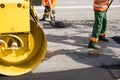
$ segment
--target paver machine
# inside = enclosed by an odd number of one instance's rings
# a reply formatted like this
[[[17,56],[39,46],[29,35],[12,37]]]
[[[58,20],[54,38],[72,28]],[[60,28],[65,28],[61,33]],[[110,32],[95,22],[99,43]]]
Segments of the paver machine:
[[[31,5],[30,7],[30,1],[28,0],[0,0],[0,74],[6,75],[9,76],[15,76],[24,74],[29,72],[39,65],[43,58],[44,58],[46,51],[46,38],[44,33],[41,27],[38,23],[38,18],[37,14],[35,10]]]

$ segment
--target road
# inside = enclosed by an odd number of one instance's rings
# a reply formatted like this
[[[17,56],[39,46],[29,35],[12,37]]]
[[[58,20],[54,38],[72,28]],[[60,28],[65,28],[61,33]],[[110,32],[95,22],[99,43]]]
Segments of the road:
[[[44,28],[45,33],[48,39],[48,50],[55,50],[59,49],[58,53],[60,53],[60,55],[54,56],[41,64],[34,70],[27,74],[19,76],[14,77],[10,77],[1,75],[0,78],[0,80],[120,80],[117,78],[120,78],[120,64],[115,64],[119,62],[120,62],[119,58],[115,58],[117,57],[111,55],[114,55],[116,52],[118,56],[120,54],[117,52],[119,49],[120,45],[115,43],[114,41],[110,40],[111,43],[107,44],[106,43],[103,45],[107,45],[111,47],[109,48],[107,48],[105,52],[111,51],[111,54],[109,55],[104,54],[100,56],[96,57],[91,57],[83,52],[78,52],[80,51],[75,49],[77,48],[81,50],[82,48],[78,46],[80,46],[87,41],[90,32],[86,33],[82,33],[78,34],[78,31],[81,29],[80,28],[76,29],[72,29],[73,32],[68,31],[70,30],[68,29],[60,29],[48,28]],[[93,11],[92,6],[93,1],[89,0],[83,0],[85,1],[79,0],[58,0],[56,11],[56,20],[65,20],[74,21],[79,20],[90,21],[94,19],[94,15]],[[108,12],[108,20],[120,20],[120,2],[119,0],[115,0],[110,8]],[[36,9],[40,15],[40,17],[42,17],[43,11],[43,7],[39,6],[35,6]],[[87,29],[86,32],[92,28],[85,28]],[[79,39],[80,37],[81,41],[76,39]],[[63,31],[64,31],[64,33],[60,32]],[[116,51],[112,50],[115,49]],[[77,31],[77,32],[75,32],[73,31]],[[89,25],[91,24],[86,24]],[[61,50],[64,49],[66,50]],[[108,65],[110,66],[105,66]]]
[[[66,1],[60,0],[58,0],[56,11],[57,20],[67,20],[65,19],[70,20],[77,20],[81,19],[79,20],[83,19],[81,20],[88,19],[93,19],[94,17],[93,9],[92,4],[93,6],[93,1],[89,0],[80,1],[78,0],[71,0],[67,1],[67,0]],[[119,13],[120,15],[120,2],[119,0],[115,0],[115,2],[114,0],[108,12],[108,19],[118,19],[120,17]],[[42,17],[43,11],[43,7],[39,6],[36,7],[36,8],[38,12],[40,15],[40,17]]]

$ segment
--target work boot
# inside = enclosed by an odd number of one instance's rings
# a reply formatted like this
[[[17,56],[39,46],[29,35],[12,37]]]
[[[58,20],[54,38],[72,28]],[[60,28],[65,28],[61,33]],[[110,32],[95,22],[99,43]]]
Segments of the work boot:
[[[50,17],[52,21],[55,21],[55,17]]]
[[[40,18],[39,21],[46,21],[46,18],[44,16],[41,20]]]
[[[106,42],[110,42],[109,41],[106,37],[99,37],[99,40]]]
[[[101,46],[97,45],[97,43],[92,41],[90,41],[88,45],[88,48],[99,49],[99,50],[102,49]]]
[[[99,50],[102,49],[101,46],[97,45],[93,46],[92,45],[88,45],[88,48],[99,49]]]

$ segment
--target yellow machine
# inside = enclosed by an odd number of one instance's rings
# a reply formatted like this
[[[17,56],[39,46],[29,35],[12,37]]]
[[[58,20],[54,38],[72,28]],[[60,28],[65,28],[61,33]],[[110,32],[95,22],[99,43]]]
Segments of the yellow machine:
[[[30,1],[28,0],[0,0],[0,74],[11,76],[21,75],[29,72],[39,65],[43,58],[44,58],[46,51],[46,38],[44,33],[41,27],[38,23],[38,18],[34,8],[30,6]]]

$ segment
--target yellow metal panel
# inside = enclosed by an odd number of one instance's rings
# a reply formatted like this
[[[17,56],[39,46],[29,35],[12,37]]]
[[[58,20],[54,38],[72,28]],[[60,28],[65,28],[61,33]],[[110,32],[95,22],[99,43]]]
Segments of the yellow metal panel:
[[[30,22],[29,7],[29,0],[0,0],[0,33],[8,33],[23,32],[29,32],[30,30]]]

